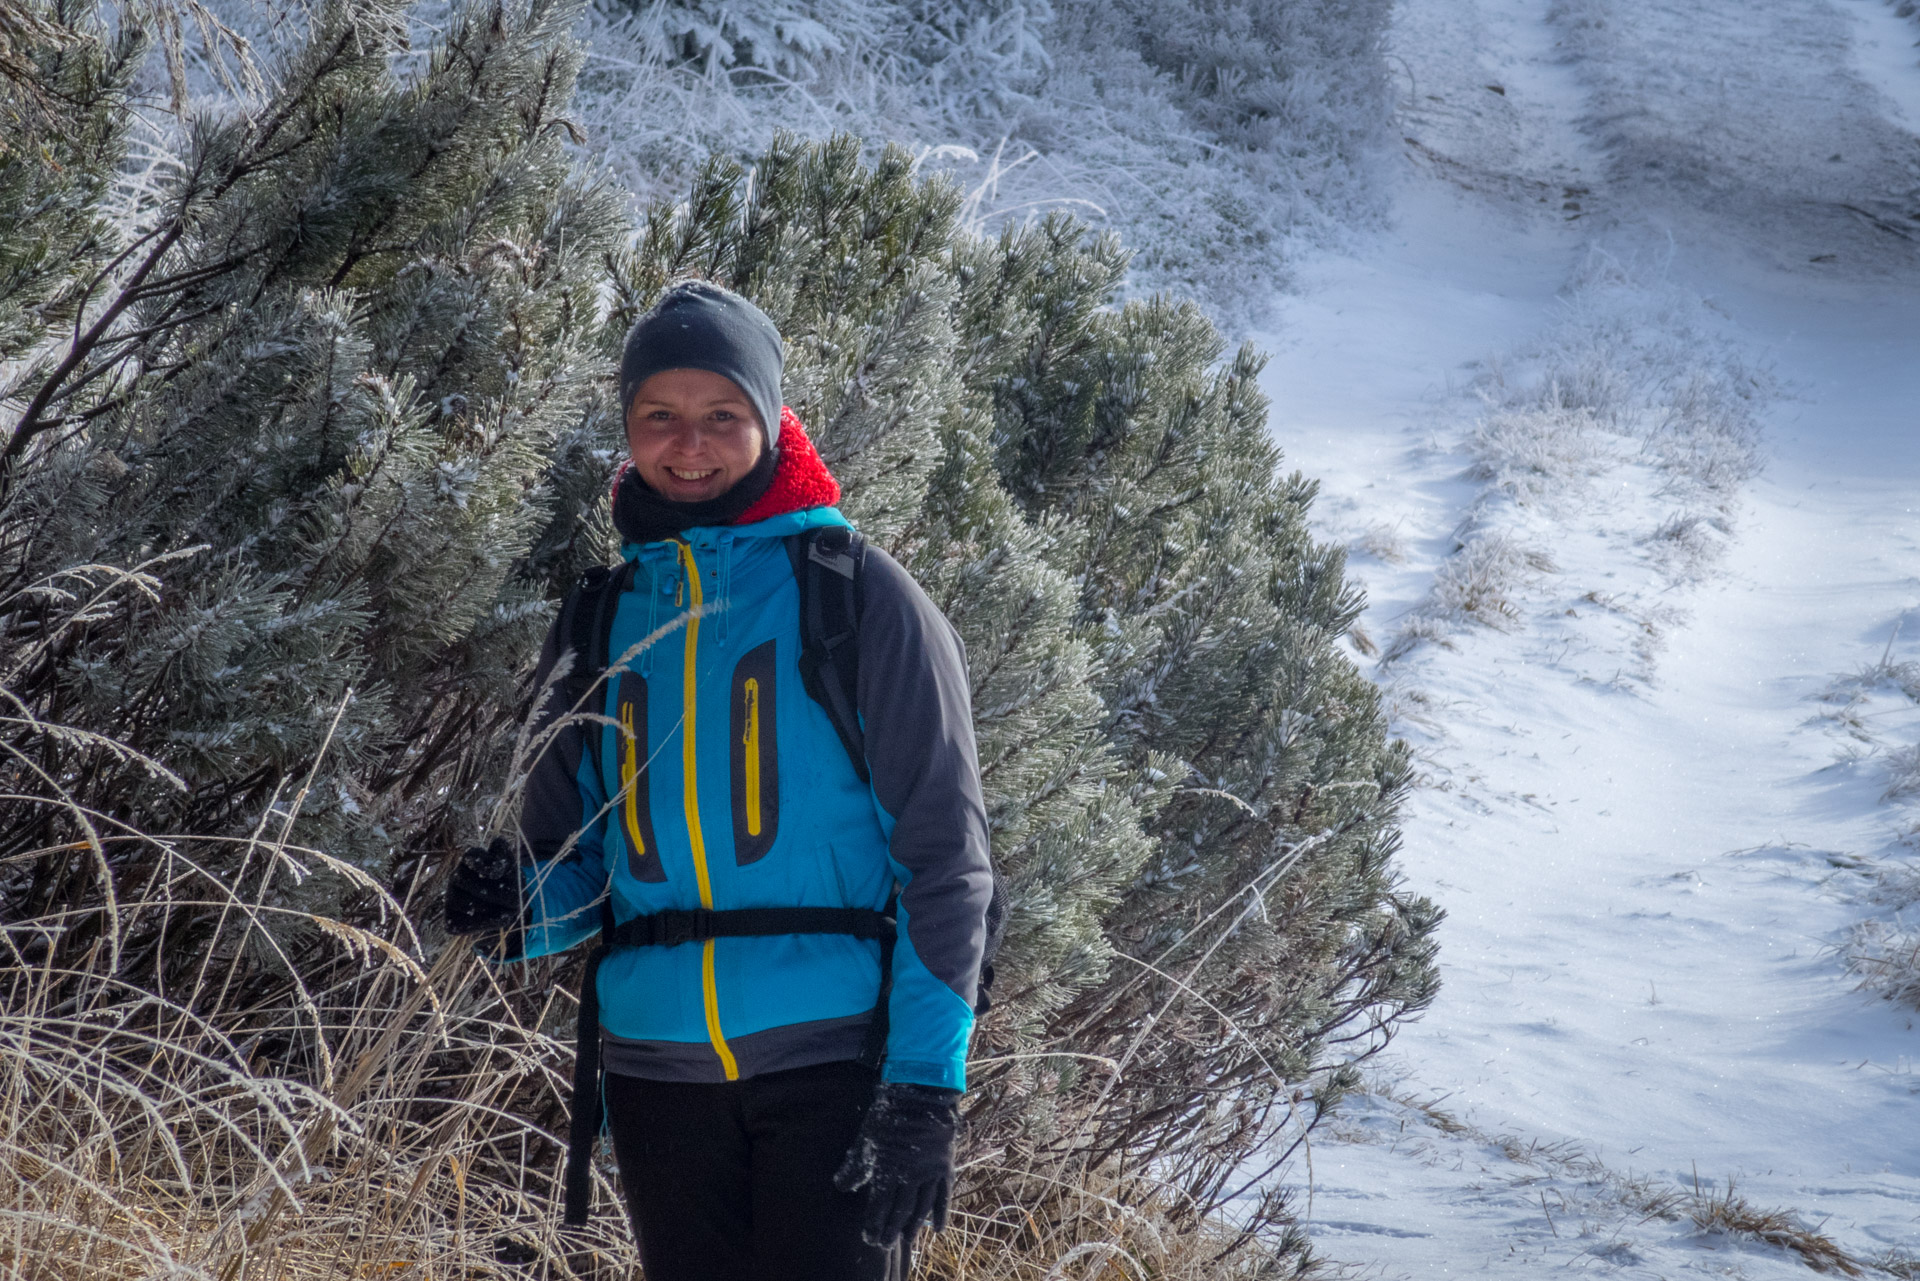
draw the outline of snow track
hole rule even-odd
[[[1871,900],[1875,873],[1911,860],[1912,809],[1881,802],[1909,712],[1869,700],[1834,718],[1834,678],[1876,663],[1919,660],[1920,587],[1920,140],[1916,29],[1874,0],[1401,0],[1392,53],[1405,78],[1395,228],[1362,250],[1305,264],[1271,346],[1275,429],[1292,462],[1322,480],[1322,532],[1354,547],[1352,570],[1371,592],[1365,627],[1393,659],[1374,668],[1428,778],[1408,808],[1405,865],[1411,885],[1446,906],[1441,1001],[1396,1047],[1314,1160],[1313,1229],[1321,1252],[1368,1276],[1531,1275],[1563,1267],[1636,1277],[1805,1275],[1792,1235],[1713,1232],[1694,1223],[1733,1194],[1821,1234],[1867,1265],[1920,1255],[1920,1039],[1906,1010],[1857,992],[1840,955],[1854,927],[1888,910]],[[1757,435],[1763,472],[1737,465]]]

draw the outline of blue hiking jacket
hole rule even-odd
[[[636,569],[612,622],[609,676],[593,700],[603,723],[567,716],[550,696],[535,717],[535,745],[546,739],[529,781],[521,822],[530,908],[524,955],[550,955],[597,936],[606,895],[616,923],[665,909],[807,906],[880,908],[899,889],[884,1079],[962,1090],[992,880],[964,653],[954,629],[897,562],[870,546],[862,582],[859,696],[871,783],[861,782],[827,714],[801,687],[798,588],[783,539],[808,527],[847,523],[834,506],[800,509],[742,526],[690,528],[678,539],[623,546]],[[598,970],[604,1060],[608,1071],[658,1080],[721,1081],[860,1056],[879,990],[879,944],[842,935],[794,935],[617,949]],[[550,633],[537,677],[547,690],[565,638]]]

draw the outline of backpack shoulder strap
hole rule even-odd
[[[799,664],[806,693],[826,711],[860,780],[870,782],[858,706],[860,590],[866,547],[864,537],[843,525],[809,529],[785,539],[799,591],[801,650]]]
[[[634,567],[631,562],[618,566],[596,566],[588,569],[562,604],[558,626],[564,649],[575,655],[574,662],[562,685],[565,711],[597,711],[590,697],[605,675],[609,662],[610,637],[619,595],[631,583]],[[599,762],[599,733],[590,731],[584,736],[597,766]]]
[[[624,576],[618,566],[595,566],[588,569],[562,602],[557,630],[562,640],[563,651],[576,655],[573,666],[566,679],[571,704],[577,704],[605,671],[613,603],[618,593],[617,582]]]

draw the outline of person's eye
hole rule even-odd
[[[738,416],[732,410],[720,409],[713,412],[713,416],[716,421],[723,422],[731,422],[736,420]]]

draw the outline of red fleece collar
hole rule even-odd
[[[782,406],[779,442],[780,455],[774,476],[766,492],[735,520],[734,525],[743,525],[814,507],[836,505],[841,497],[840,487],[817,452],[798,416],[788,407]],[[617,494],[622,477],[632,466],[631,459],[623,460],[613,475],[609,493]]]
[[[735,525],[744,525],[807,508],[836,505],[841,497],[840,487],[820,457],[799,418],[790,408],[782,406],[779,442],[780,456],[774,477],[767,491],[736,520]]]

